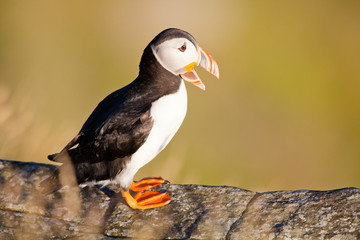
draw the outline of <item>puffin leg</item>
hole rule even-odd
[[[131,185],[130,190],[134,191],[135,192],[141,192],[145,190],[149,189],[162,184],[166,184],[170,182],[160,177],[146,177],[148,178],[144,178],[139,181],[133,181]]]
[[[169,195],[170,194],[151,191],[147,191],[136,194],[135,198],[133,198],[129,192],[130,191],[127,191],[121,190],[122,195],[125,199],[129,206],[134,209],[146,209],[160,207],[168,204],[171,200]]]

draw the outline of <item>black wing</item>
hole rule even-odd
[[[84,124],[77,136],[69,142],[63,150],[58,154],[49,155],[49,159],[55,161],[59,161],[61,155],[65,152],[69,154],[73,163],[76,164],[84,162],[93,163],[104,161],[112,161],[118,158],[123,158],[132,154],[145,142],[153,125],[153,121],[150,114],[151,100],[146,97],[146,94],[139,94],[139,89],[134,86],[135,81],[131,84],[110,94],[102,101],[98,105]]]

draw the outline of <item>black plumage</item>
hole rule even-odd
[[[79,184],[88,181],[96,181],[112,179],[122,170],[127,162],[131,160],[131,155],[137,151],[145,142],[153,125],[153,120],[150,114],[150,110],[152,103],[161,97],[178,91],[181,81],[181,77],[166,70],[156,59],[151,48],[152,45],[156,45],[162,42],[175,37],[185,37],[195,44],[195,39],[189,34],[181,30],[175,29],[168,29],[161,33],[151,41],[144,51],[141,59],[138,77],[130,84],[108,95],[94,110],[85,123],[76,137],[59,153],[47,156],[50,160],[61,162],[63,157],[69,156],[74,167],[77,180]]]

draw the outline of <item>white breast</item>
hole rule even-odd
[[[187,110],[187,92],[183,81],[182,80],[179,90],[175,93],[162,97],[153,103],[151,109],[150,108],[152,118],[154,123],[150,133],[145,143],[135,152],[127,165],[114,180],[115,182],[125,189],[129,188],[137,171],[143,166],[154,158],[158,154],[162,151],[176,133],[183,121]]]

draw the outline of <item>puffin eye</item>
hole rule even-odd
[[[181,52],[185,52],[186,48],[186,43],[185,43],[179,48],[178,48]]]

